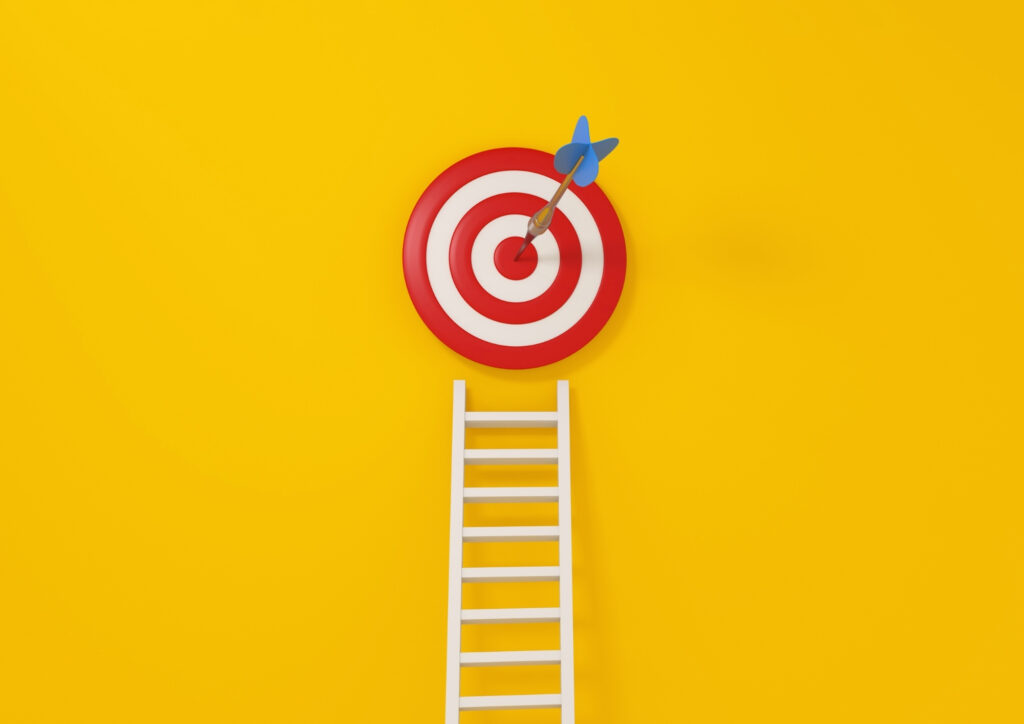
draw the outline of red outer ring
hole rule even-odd
[[[439,210],[452,194],[474,178],[502,170],[524,170],[542,174],[560,182],[562,177],[553,170],[553,155],[538,150],[519,148],[500,148],[481,152],[459,161],[440,174],[427,188],[413,209],[405,234],[403,253],[404,275],[411,299],[421,318],[440,340],[459,354],[486,365],[509,369],[522,369],[542,366],[561,360],[582,348],[599,332],[614,311],[624,283],[626,262],[624,237],[620,222],[609,200],[595,183],[581,188],[573,184],[570,189],[584,202],[601,231],[604,250],[604,268],[598,292],[591,306],[576,324],[559,336],[536,345],[517,347],[494,344],[477,338],[456,325],[441,308],[430,286],[426,268],[426,244],[429,231]]]

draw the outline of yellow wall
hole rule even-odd
[[[1024,720],[1024,582],[1020,442],[1021,295],[1019,18],[996,3],[890,2],[476,3],[147,2],[3,2],[0,16],[0,722],[438,722],[442,719],[451,379],[467,378],[473,407],[550,407],[558,377],[572,381],[579,722],[1018,722]],[[594,344],[548,369],[514,372],[484,368],[450,353],[417,318],[400,272],[403,228],[420,191],[447,165],[477,150],[507,145],[557,149],[583,112],[596,135],[622,137],[599,178],[626,228],[630,268],[619,309]],[[510,692],[553,683],[551,672],[521,671],[506,682],[475,677],[467,686]],[[555,722],[551,713],[511,713],[472,722]]]

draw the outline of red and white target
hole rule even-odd
[[[579,350],[597,334],[610,317],[621,294],[625,273],[625,247],[621,224],[605,194],[593,183],[583,188],[571,185],[558,205],[549,230],[537,237],[518,261],[513,259],[522,243],[530,217],[551,199],[562,178],[553,168],[553,155],[532,149],[504,148],[477,153],[451,166],[430,184],[415,206],[406,231],[403,252],[406,283],[414,305],[427,326],[454,351],[483,364],[505,368],[531,368],[555,362]]]

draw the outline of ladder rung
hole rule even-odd
[[[466,427],[473,428],[552,428],[557,426],[557,412],[467,412],[465,416]]]
[[[480,464],[504,465],[523,464],[556,464],[558,460],[558,449],[517,449],[507,448],[505,449],[466,449],[464,460],[467,465]]]
[[[557,650],[538,650],[536,651],[507,651],[485,652],[461,652],[460,657],[461,665],[466,667],[477,666],[526,665],[540,665],[561,663],[561,653]]]
[[[550,708],[557,708],[561,706],[561,694],[544,694],[542,695],[516,695],[494,696],[468,696],[460,697],[460,710],[494,710]]]
[[[560,608],[523,608],[501,609],[463,609],[461,613],[461,621],[465,624],[504,623],[544,623],[557,622],[561,619]]]
[[[468,503],[507,503],[520,502],[524,503],[543,502],[559,502],[559,490],[557,486],[548,487],[480,487],[464,488],[464,501]]]
[[[508,526],[504,527],[464,527],[463,532],[463,540],[467,542],[525,541],[557,541],[559,536],[559,528],[555,526]]]
[[[514,582],[537,581],[558,581],[560,572],[558,566],[528,566],[524,567],[488,567],[462,568],[462,582]]]

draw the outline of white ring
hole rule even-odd
[[[508,324],[488,318],[469,305],[459,293],[454,283],[449,262],[449,251],[456,226],[470,209],[487,198],[506,193],[528,193],[545,202],[552,196],[558,185],[557,181],[530,171],[509,170],[486,174],[467,183],[450,196],[440,209],[429,231],[426,248],[426,264],[428,280],[438,303],[455,324],[468,333],[486,342],[503,346],[520,347],[539,344],[560,336],[577,324],[590,308],[599,290],[603,274],[603,247],[599,228],[586,206],[571,190],[566,192],[559,206],[572,225],[579,239],[582,258],[579,278],[573,291],[564,305],[545,318],[524,324]]]
[[[529,301],[538,297],[549,288],[557,276],[559,264],[559,254],[557,242],[549,231],[535,238],[533,245],[537,254],[537,263],[529,275],[521,279],[511,279],[505,276],[497,269],[494,259],[495,250],[502,241],[511,237],[522,237],[530,217],[518,214],[510,214],[492,220],[481,229],[472,244],[471,259],[473,274],[485,291],[503,301],[516,303]]]

